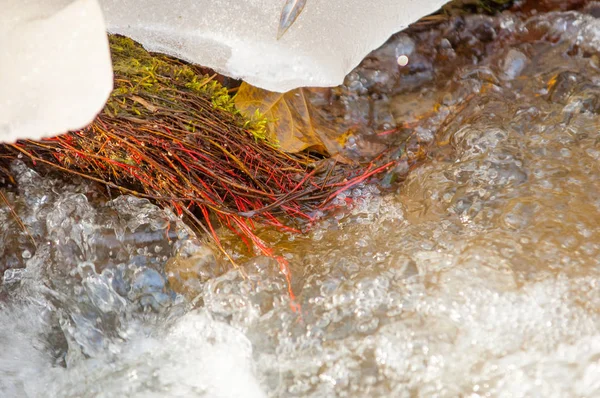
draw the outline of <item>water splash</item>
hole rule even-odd
[[[600,218],[599,61],[598,20],[584,12],[553,12],[526,17],[508,12],[497,16],[459,16],[425,30],[417,27],[397,35],[363,62],[347,79],[328,109],[332,116],[367,124],[371,134],[384,131],[389,146],[410,137],[429,149],[429,160],[409,173],[402,185],[396,184],[392,174],[405,175],[410,165],[399,165],[380,187],[364,185],[336,197],[337,209],[304,237],[264,230],[261,235],[289,261],[303,310],[301,318],[290,310],[286,282],[272,259],[249,256],[240,248],[235,254],[247,277],[234,270],[225,272],[208,248],[191,235],[178,220],[148,202],[125,196],[107,200],[85,183],[70,183],[40,175],[15,162],[18,184],[6,193],[39,245],[35,249],[4,207],[0,208],[4,278],[0,292],[0,340],[7,342],[0,356],[2,395],[104,396],[343,396],[548,396],[598,396],[600,392],[600,294]],[[410,62],[405,68],[397,65],[398,54],[409,54]],[[242,246],[233,238],[223,242],[232,250]]]

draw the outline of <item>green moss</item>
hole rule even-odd
[[[467,13],[483,13],[494,14],[510,7],[514,2],[514,0],[454,0],[443,7],[444,13],[452,15]]]
[[[109,37],[115,80],[114,89],[105,109],[114,115],[118,115],[125,111],[139,116],[143,116],[148,113],[148,107],[153,106],[129,101],[131,97],[143,92],[146,98],[154,98],[163,104],[168,101],[170,106],[177,108],[177,94],[184,90],[197,95],[201,98],[209,99],[213,109],[231,115],[236,122],[252,133],[256,139],[266,140],[266,129],[267,119],[259,113],[255,114],[251,119],[244,118],[236,108],[233,99],[228,90],[210,76],[198,74],[192,66],[173,58],[161,55],[152,54],[143,49],[141,45],[126,37],[113,35]],[[194,123],[190,123],[189,130],[194,131]]]

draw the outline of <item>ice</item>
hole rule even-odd
[[[0,142],[12,142],[23,138],[35,139],[55,135],[83,127],[89,123],[102,108],[112,89],[112,69],[102,13],[96,0],[41,0],[10,0],[3,2],[0,14],[0,99]]]
[[[332,86],[340,84],[346,75],[370,51],[381,44],[393,33],[440,7],[445,0],[379,0],[375,2],[310,0],[295,24],[281,39],[277,38],[278,20],[284,3],[280,0],[227,1],[99,0],[110,32],[127,35],[142,43],[147,49],[172,55],[211,68],[225,75],[243,79],[254,85],[275,91],[285,91],[301,86]],[[102,12],[97,0],[75,0],[27,1],[9,0],[0,13],[0,133],[0,142],[11,142],[25,138],[34,139],[61,134],[88,125],[102,108],[112,88],[112,72]]]
[[[442,0],[406,1],[379,0],[376,4],[359,1],[348,2],[315,0],[309,1],[298,21],[282,39],[277,39],[277,23],[282,5],[280,0],[240,1],[123,1],[101,0],[109,31],[126,35],[140,41],[147,49],[173,55],[274,91],[285,91],[300,86],[330,86],[340,84],[344,77],[368,52],[382,43],[393,33],[444,4]],[[0,18],[0,65],[0,142],[12,142],[23,138],[37,139],[85,127],[102,108],[112,88],[112,72],[102,12],[96,0],[11,1],[3,6]],[[377,21],[375,29],[364,20]]]
[[[277,39],[279,19],[284,4],[283,0],[251,0],[246,1],[228,0],[173,1],[155,0],[100,0],[109,31],[126,35],[142,43],[148,50],[166,53],[213,69],[220,73],[242,79],[254,85],[274,91],[283,92],[301,86],[334,86],[341,83],[348,72],[353,68],[372,50],[380,45],[392,34],[441,7],[446,0],[379,0],[366,2],[361,0],[308,0],[299,18],[281,39]]]

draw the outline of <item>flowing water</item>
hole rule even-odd
[[[123,196],[107,200],[88,183],[40,175],[19,162],[12,164],[17,179],[4,193],[30,234],[25,234],[6,205],[0,208],[2,271],[0,294],[0,395],[8,397],[164,397],[261,397],[265,396],[416,397],[600,397],[600,31],[599,6],[591,5],[581,11],[456,17],[426,29],[421,26],[399,34],[365,60],[335,92],[335,101],[328,105],[331,112],[369,128],[346,143],[348,151],[368,156],[407,138],[428,149],[428,159],[416,168],[403,161],[378,184],[360,186],[336,198],[337,208],[302,237],[263,230],[262,236],[290,261],[302,314],[291,312],[286,283],[274,260],[235,252],[248,278],[225,265],[175,217],[144,200]],[[399,56],[409,57],[408,66],[398,66]],[[228,247],[235,251],[239,244],[232,240]]]

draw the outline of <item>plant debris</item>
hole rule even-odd
[[[344,129],[335,128],[333,124],[322,115],[318,108],[312,105],[312,101],[319,98],[319,91],[327,91],[331,89],[307,88],[299,88],[283,93],[273,92],[252,86],[246,83],[242,83],[235,98],[236,107],[244,114],[250,116],[257,112],[265,116],[269,121],[266,133],[270,140],[278,143],[279,148],[286,152],[297,153],[308,149],[328,155],[334,155],[340,152],[341,147],[339,141]]]
[[[189,224],[212,237],[219,248],[229,257],[220,244],[217,230],[221,225],[231,229],[252,249],[277,259],[289,282],[290,274],[284,259],[276,256],[254,233],[255,223],[270,225],[285,231],[300,232],[304,223],[313,221],[319,210],[338,193],[392,165],[373,162],[365,167],[350,166],[324,161],[323,156],[312,153],[293,154],[282,151],[274,140],[267,137],[267,118],[257,111],[250,120],[241,116],[227,90],[210,76],[198,74],[195,68],[170,57],[149,54],[139,45],[128,38],[113,36],[110,41],[115,73],[114,80],[115,88],[107,104],[91,125],[81,130],[39,141],[24,140],[0,146],[0,169],[10,176],[8,163],[18,157],[28,161],[31,166],[41,166],[94,181],[119,192],[147,198],[186,217]]]

